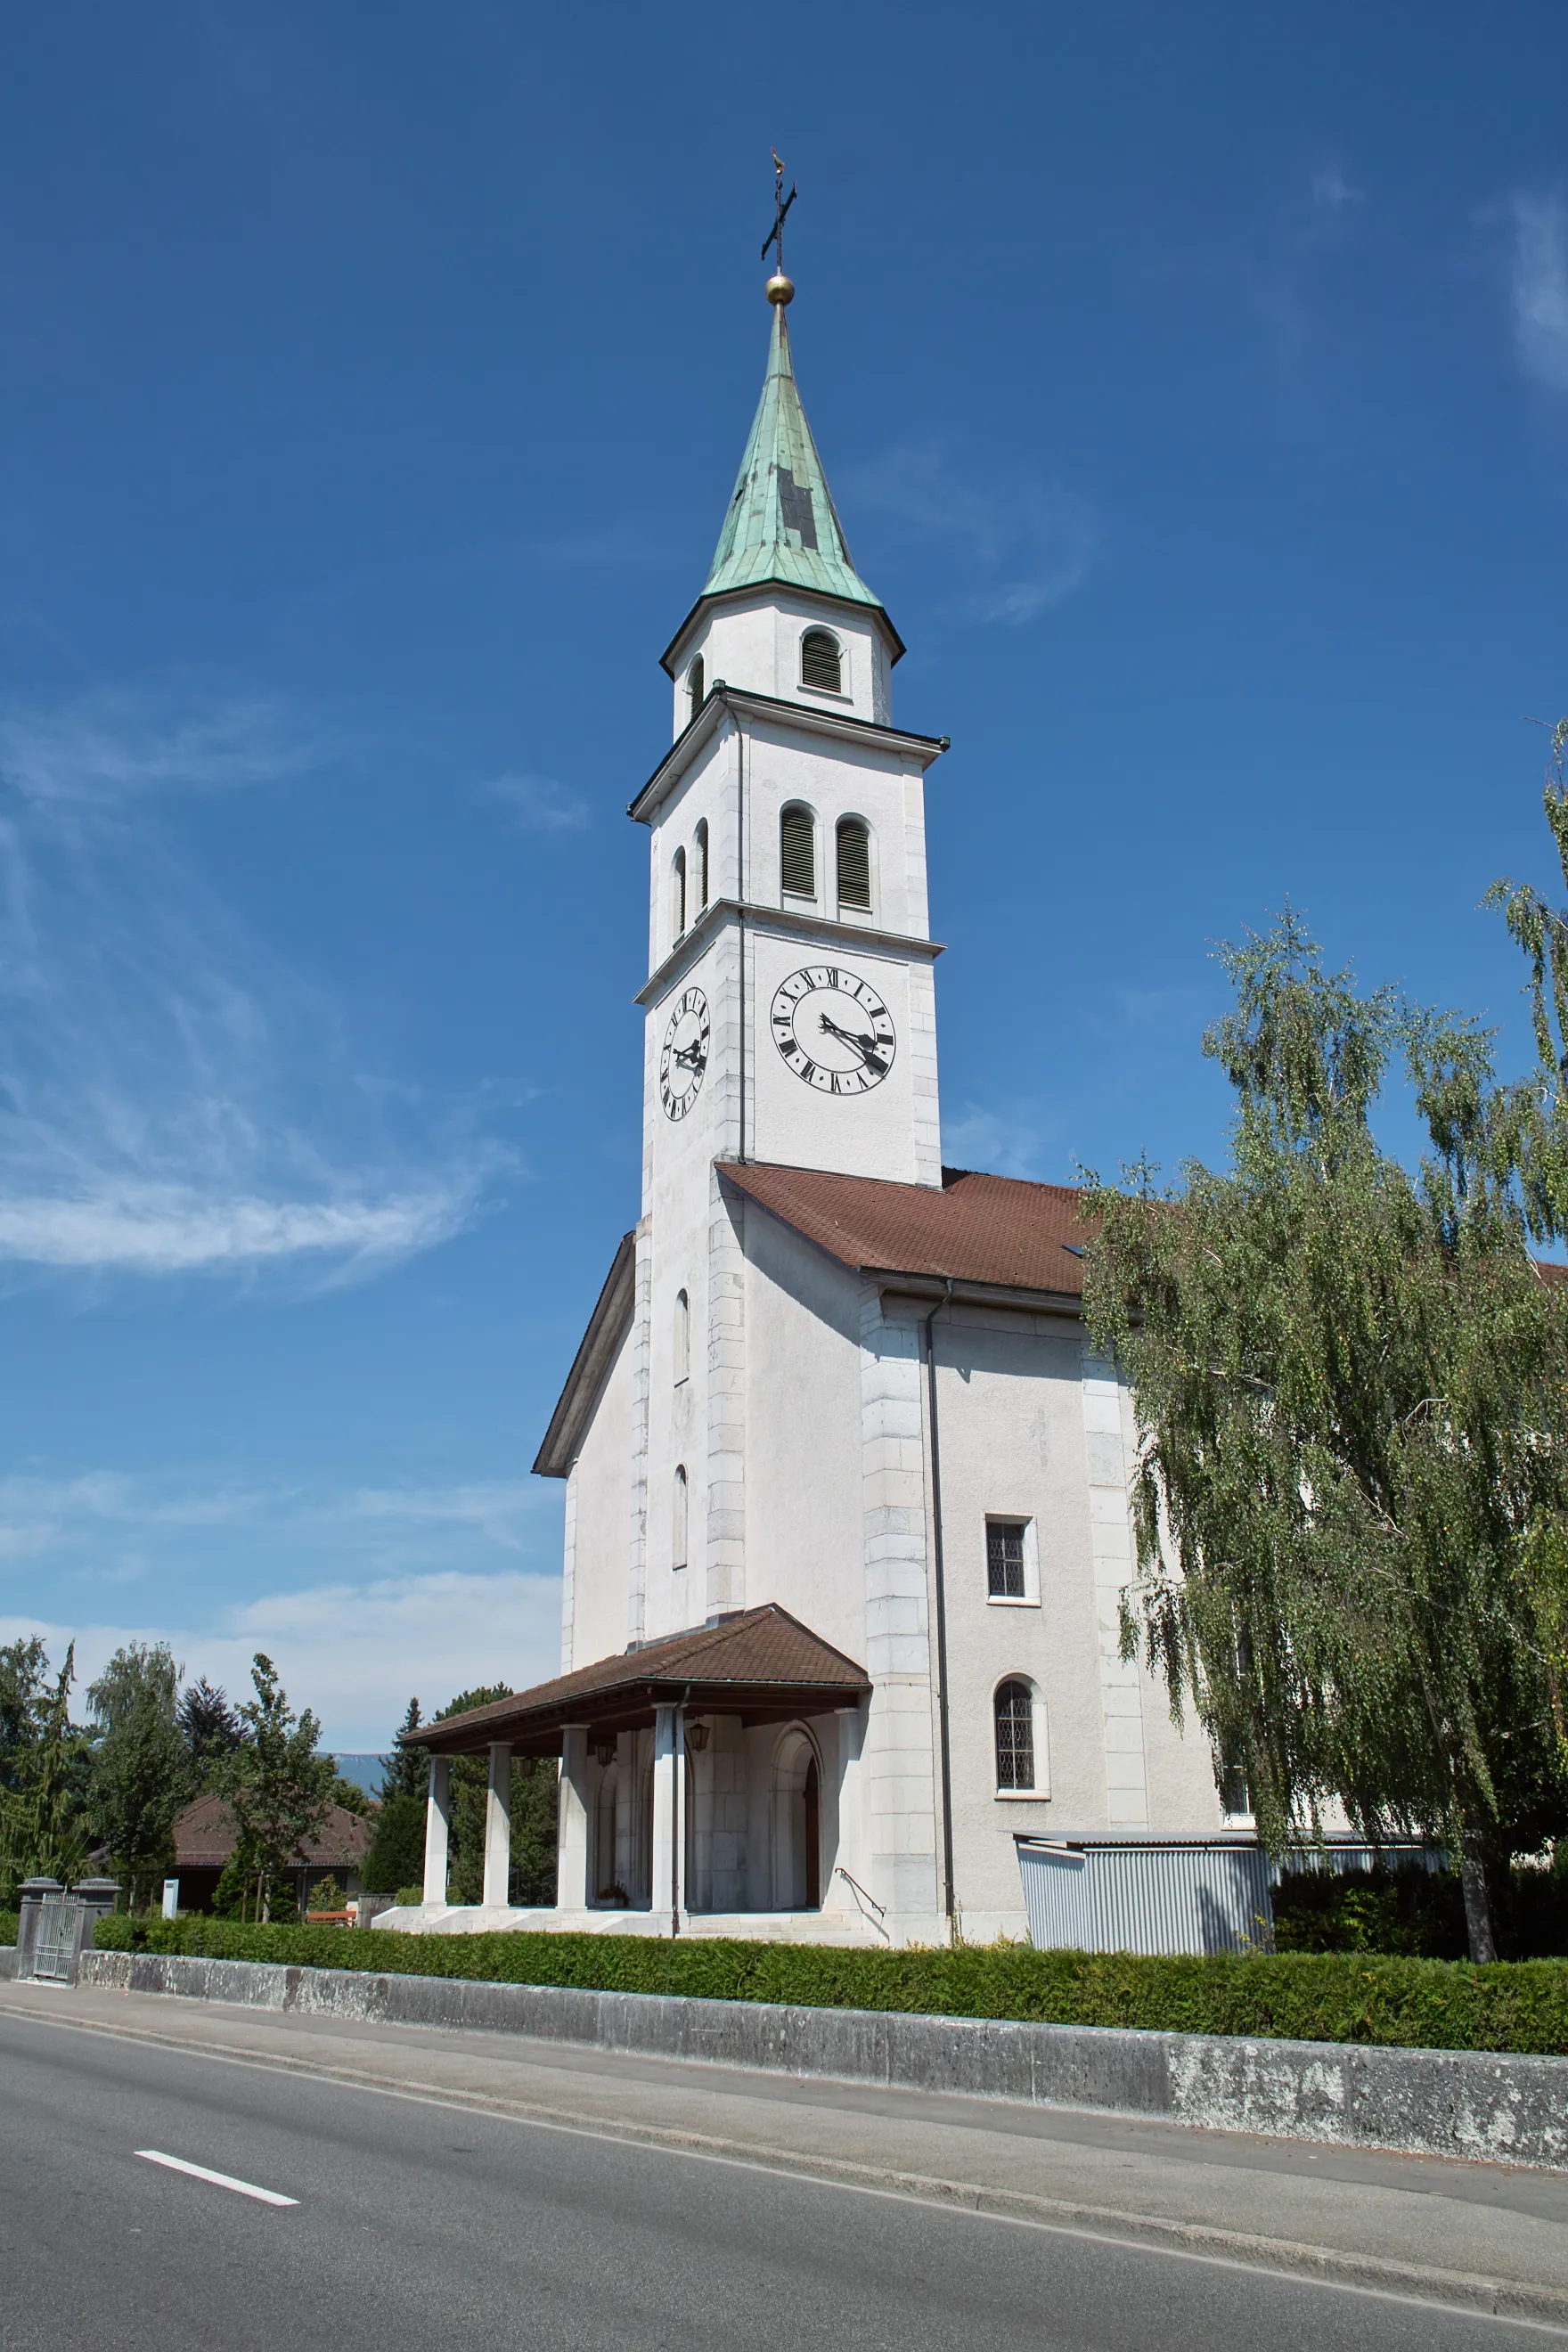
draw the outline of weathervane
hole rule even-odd
[[[784,221],[798,193],[797,185],[792,184],[787,198],[784,193],[784,163],[772,150],[775,179],[775,218],[773,230],[762,247],[762,257],[765,260],[771,248],[776,247],[776,268],[765,289],[769,302],[786,306],[795,295],[794,282],[785,275],[784,251]]]

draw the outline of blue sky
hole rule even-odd
[[[1568,32],[1560,6],[1348,5],[850,6],[527,9],[498,0],[21,8],[12,0],[0,130],[0,1638],[37,1627],[93,1665],[119,1638],[159,1635],[234,1688],[262,1645],[341,1748],[381,1746],[406,1700],[552,1669],[561,1492],[527,1467],[617,1238],[636,1215],[646,836],[623,814],[668,735],[659,651],[701,583],[763,372],[770,142],[802,184],[790,249],[797,373],[857,560],[911,647],[895,680],[900,722],[953,739],[930,792],[947,1156],[1058,1181],[1146,1150],[1166,1165],[1222,1150],[1226,1102],[1197,1041],[1222,1002],[1209,949],[1292,898],[1363,974],[1496,1019],[1510,1065],[1526,1056],[1516,956],[1479,898],[1500,872],[1552,883],[1538,798],[1548,721],[1568,706],[1563,550],[1568,474],[1568,194],[1559,122]]]

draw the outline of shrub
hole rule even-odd
[[[1018,1944],[900,1950],[548,1932],[504,1932],[455,1937],[322,1927],[254,1927],[197,1917],[174,1922],[113,1917],[98,1930],[98,1948],[195,1954],[364,1971],[843,2008],[1400,2046],[1568,2054],[1568,1963],[1548,1960],[1487,1965],[1333,1953],[1149,1958],[1041,1951]]]
[[[1274,1891],[1275,1945],[1278,1951],[1380,1953],[1446,1959],[1464,1957],[1468,1945],[1462,1892],[1456,1874],[1409,1867],[1348,1872],[1313,1871],[1292,1874]],[[1568,1885],[1558,1872],[1518,1866],[1493,1886],[1493,1914],[1500,1950],[1510,1960],[1568,1954]]]
[[[0,1908],[0,1947],[16,1945],[18,1937],[19,1927],[18,1913]]]

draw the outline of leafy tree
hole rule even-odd
[[[1145,1168],[1123,1189],[1094,1185],[1086,1207],[1102,1226],[1089,1253],[1085,1308],[1095,1341],[1121,1359],[1135,1399],[1141,1443],[1133,1491],[1139,1578],[1123,1611],[1122,1645],[1164,1673],[1174,1712],[1190,1699],[1211,1738],[1218,1771],[1244,1776],[1263,1838],[1276,1850],[1335,1799],[1370,1837],[1394,1826],[1447,1840],[1458,1856],[1472,1957],[1494,1956],[1487,1866],[1568,1819],[1552,1746],[1548,1673],[1525,1568],[1537,1529],[1564,1524],[1568,1295],[1531,1262],[1515,1101],[1493,1079],[1486,1038],[1467,1024],[1406,1009],[1386,992],[1363,997],[1288,914],[1267,936],[1222,951],[1237,1006],[1204,1041],[1237,1091],[1231,1172],[1188,1164],[1179,1192],[1156,1196]],[[1370,1119],[1390,1063],[1403,1058],[1435,1146],[1414,1178],[1377,1144]]]
[[[309,1708],[296,1717],[280,1685],[271,1660],[257,1653],[251,1668],[255,1696],[238,1710],[245,1732],[241,1741],[218,1766],[213,1784],[226,1803],[247,1856],[257,1917],[276,1919],[286,1898],[291,1906],[288,1877],[291,1867],[305,1859],[303,1848],[320,1831],[331,1809],[333,1769],[331,1759],[317,1754],[321,1723]]]
[[[173,1864],[173,1825],[189,1793],[189,1756],[177,1720],[180,1671],[168,1645],[132,1643],[118,1650],[87,1695],[92,1713],[101,1728],[94,1747],[88,1810],[95,1835],[106,1844],[133,1910]]]
[[[60,1671],[51,1683],[43,1644],[35,1639],[0,1650],[0,1728],[8,1743],[0,1759],[0,1892],[10,1899],[22,1878],[47,1874],[68,1883],[85,1868],[84,1798],[89,1768],[87,1740],[69,1717],[69,1694],[74,1676],[74,1644],[68,1647]]]
[[[331,1788],[331,1804],[361,1818],[366,1818],[372,1813],[374,1801],[360,1783],[334,1771]]]
[[[244,1733],[240,1718],[224,1691],[204,1677],[186,1685],[181,1696],[177,1712],[177,1724],[189,1758],[191,1783],[195,1790],[205,1787],[215,1768],[238,1746]]]

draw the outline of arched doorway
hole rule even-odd
[[[820,1763],[813,1742],[804,1731],[793,1727],[784,1737],[775,1754],[773,1811],[773,1904],[780,1910],[819,1910],[822,1903],[822,1793]]]

